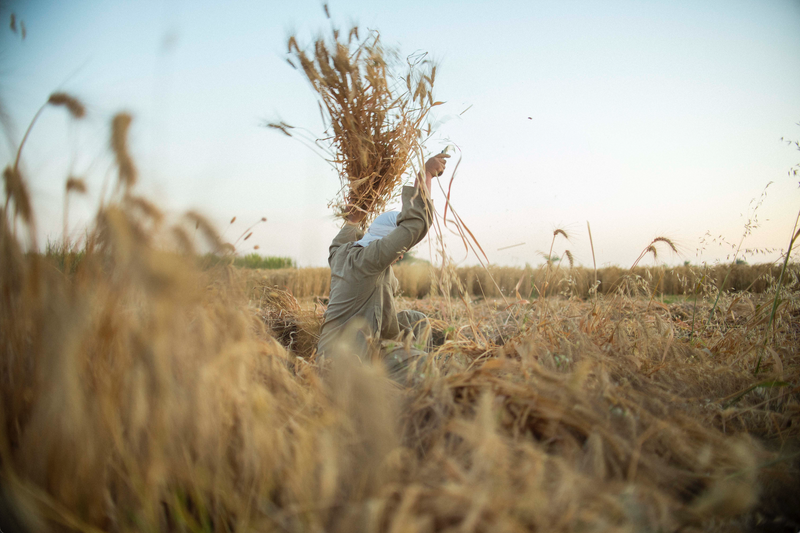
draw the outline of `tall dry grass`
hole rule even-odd
[[[435,352],[416,369],[411,385],[403,388],[386,379],[381,365],[344,359],[318,369],[311,342],[292,344],[302,309],[295,299],[226,266],[200,271],[187,232],[197,227],[214,251],[228,246],[199,213],[189,213],[178,225],[168,226],[158,207],[135,195],[135,174],[124,142],[113,143],[119,165],[118,187],[98,210],[75,268],[59,270],[31,248],[35,217],[21,172],[7,172],[7,201],[0,215],[0,464],[3,531],[586,531],[631,531],[745,527],[754,508],[765,514],[769,503],[797,488],[790,456],[767,452],[753,437],[797,439],[798,299],[786,291],[769,344],[770,354],[757,377],[751,375],[757,353],[749,349],[764,334],[763,312],[731,300],[729,311],[690,342],[681,333],[688,325],[660,306],[625,292],[600,297],[595,304],[551,298],[496,308],[453,298],[407,301],[428,313],[442,332]],[[295,290],[324,291],[325,287],[295,280]],[[509,271],[506,288],[519,283]],[[771,499],[758,500],[760,486]],[[114,130],[131,122],[117,119]]]

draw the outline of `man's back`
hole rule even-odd
[[[329,263],[331,270],[331,293],[318,346],[318,352],[327,356],[333,355],[337,341],[341,339],[347,328],[354,327],[357,344],[354,348],[363,354],[368,348],[368,338],[378,336],[384,339],[396,339],[400,333],[394,299],[398,284],[391,268],[392,263],[404,253],[423,239],[429,228],[432,215],[432,206],[416,187],[403,187],[403,208],[397,219],[397,228],[385,237],[364,247],[356,243],[363,235],[354,224],[345,224],[330,246]]]

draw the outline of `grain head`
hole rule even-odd
[[[65,189],[67,193],[74,192],[81,194],[85,194],[87,192],[87,188],[84,180],[80,178],[73,177],[69,177],[65,185]]]
[[[55,106],[62,106],[67,108],[73,118],[78,119],[83,118],[86,113],[84,105],[76,98],[66,93],[59,92],[51,94],[48,100],[48,104]]]
[[[130,125],[132,121],[132,115],[123,112],[116,115],[112,120],[111,148],[116,158],[119,172],[119,183],[127,190],[135,184],[137,179],[137,172],[133,160],[130,155],[128,148],[128,137]]]
[[[33,214],[28,190],[19,170],[7,165],[3,173],[5,187],[6,201],[6,210],[9,202],[13,200],[15,216],[19,216],[23,221],[29,224],[33,222]]]

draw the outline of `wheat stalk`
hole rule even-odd
[[[358,27],[353,27],[345,34],[333,29],[331,38],[318,38],[308,50],[301,49],[294,35],[288,39],[289,64],[301,70],[317,94],[326,129],[324,137],[311,141],[321,149],[339,174],[341,188],[332,204],[341,216],[354,210],[366,213],[364,224],[368,223],[398,194],[404,173],[413,165],[415,160],[422,161],[423,126],[430,109],[442,102],[434,102],[432,91],[437,68],[428,60],[408,61],[405,75],[399,75],[400,65],[395,52],[384,47],[377,31],[372,31],[361,41]],[[303,136],[296,129],[282,121],[265,124],[290,136]]]

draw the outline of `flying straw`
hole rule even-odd
[[[516,247],[526,244],[527,243],[523,242],[521,243],[520,243],[503,247],[497,249],[497,251],[500,251]]]

